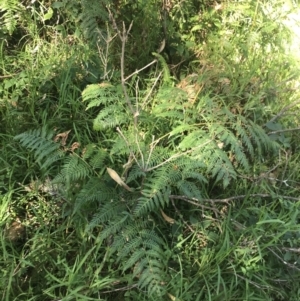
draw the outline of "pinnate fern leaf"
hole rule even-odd
[[[86,110],[87,110],[93,107],[97,107],[101,105],[106,105],[110,103],[117,103],[122,97],[118,88],[114,86],[109,83],[103,83],[99,84],[94,84],[88,85],[82,93],[82,98],[84,102],[88,102],[88,104]]]
[[[34,155],[38,163],[40,164],[41,168],[45,168],[49,167],[52,163],[57,161],[66,154],[60,148],[60,144],[53,141],[54,132],[49,130],[45,128],[30,130],[18,135],[13,138],[20,141],[21,145],[34,152]]]
[[[164,207],[165,205],[169,203],[169,196],[171,192],[168,186],[160,190],[151,189],[153,190],[144,189],[142,192],[142,196],[138,198],[136,206],[134,209],[134,215],[139,216],[143,216],[149,212],[156,211],[160,208]]]

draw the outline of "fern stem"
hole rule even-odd
[[[184,152],[175,154],[173,155],[168,159],[164,161],[157,165],[145,170],[145,172],[148,172],[158,168],[175,159],[179,157],[183,156],[192,152],[199,148],[204,146],[209,143],[213,141],[211,140],[209,140],[202,144],[197,147],[196,147]]]
[[[127,145],[127,146],[130,150],[130,153],[131,155],[134,159],[137,165],[141,168],[142,168],[139,163],[134,153],[131,148],[129,143],[119,127],[117,127],[117,130],[120,135],[123,139]]]

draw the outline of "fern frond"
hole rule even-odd
[[[100,235],[100,239],[103,240],[107,238],[111,235],[112,235],[116,234],[127,226],[131,219],[130,214],[126,211],[122,211],[119,215],[114,214],[114,219],[110,221],[110,223],[104,229],[101,233]]]
[[[92,174],[92,172],[93,172],[91,168],[88,164],[75,154],[70,154],[64,161],[64,163],[61,172],[55,177],[53,181],[56,182],[60,182],[60,181],[69,183],[84,179],[88,176]]]
[[[120,136],[116,136],[116,137],[113,144],[111,149],[110,154],[112,156],[116,154],[121,155],[129,155],[131,151],[131,149],[127,146],[127,142],[121,137]]]
[[[241,165],[245,170],[249,170],[249,163],[247,158],[244,152],[245,151],[243,146],[239,139],[231,130],[226,127],[222,125],[212,125],[210,128],[211,133],[219,140],[224,143],[224,148],[225,150],[228,146],[230,148],[231,152],[235,155],[235,159],[237,163]],[[221,161],[228,162],[223,155],[224,160]],[[227,164],[227,166],[229,169],[231,164]],[[221,152],[224,153],[223,149]],[[245,134],[245,132],[242,133]],[[246,140],[245,137],[244,140]],[[218,153],[220,153],[219,150]]]
[[[187,179],[193,179],[198,181],[199,183],[204,184],[208,183],[207,179],[198,171],[186,169],[180,174],[182,174],[182,178]]]
[[[131,255],[126,263],[123,268],[123,271],[125,271],[133,267],[134,267],[133,271],[133,275],[134,277],[142,273],[147,267],[148,261],[146,257],[146,250],[140,247],[140,240],[138,243],[138,247]]]
[[[179,190],[179,193],[186,196],[186,197],[193,198],[202,198],[202,194],[200,189],[199,188],[194,182],[184,180],[180,180],[176,185],[176,186]]]
[[[0,4],[0,10],[1,14],[0,23],[0,27],[5,28],[8,32],[11,35],[16,28],[19,18],[20,11],[25,10],[25,9],[22,5],[19,0],[2,0]]]
[[[148,263],[151,266],[145,270],[144,270],[139,279],[139,287],[142,289],[147,288],[149,296],[153,296],[162,297],[166,292],[166,288],[163,284],[165,283],[165,274],[159,266],[157,267],[156,265],[157,261],[153,261],[149,260]]]
[[[53,163],[57,161],[66,154],[60,148],[60,144],[53,141],[54,132],[49,130],[45,128],[31,130],[18,135],[13,138],[20,141],[21,145],[29,149],[34,152],[34,155],[38,163],[40,164],[41,168],[47,168]],[[42,163],[43,159],[45,161]]]
[[[204,170],[202,169],[206,167],[205,161],[204,163],[202,153],[206,150],[205,146],[204,148],[199,150],[195,150],[195,152],[191,152],[190,156],[187,155],[176,158],[177,159],[172,162],[174,166],[181,169],[181,171],[183,178],[187,178],[191,171],[195,171]]]
[[[134,165],[130,170],[129,174],[127,178],[127,182],[129,183],[130,182],[138,179],[142,179],[146,177],[146,173],[137,165]]]
[[[94,121],[94,130],[100,130],[113,127],[120,125],[124,123],[130,123],[129,115],[126,112],[127,107],[124,102],[124,98],[120,91],[120,89],[118,86],[114,86],[108,83],[102,83],[100,84],[96,84],[88,85],[86,89],[82,92],[82,96],[83,100],[88,102],[87,110],[94,107],[102,106],[100,111],[98,115]]]
[[[184,109],[183,105],[187,99],[187,94],[180,89],[174,87],[170,87],[162,87],[158,93],[155,97],[155,105],[152,109],[152,114],[157,118],[168,118],[167,123],[168,126],[171,126],[171,132],[173,124],[177,125],[179,121],[180,123],[184,121],[187,115]]]
[[[256,150],[259,154],[261,156],[263,152],[274,153],[278,151],[278,146],[275,141],[274,141],[270,138],[262,127],[256,124],[252,121],[249,121],[249,126],[246,128],[248,129],[253,141],[254,141],[256,146]]]
[[[248,124],[245,118],[241,116],[239,116],[236,121],[234,119],[231,124],[231,125],[236,134],[236,137],[240,140],[242,145],[245,147],[245,151],[252,157],[254,156],[254,149],[250,134],[248,130]]]
[[[248,160],[244,152],[244,150],[240,143],[237,142],[231,145],[231,152],[235,154],[235,158],[238,163],[242,166],[244,170],[249,171],[249,169],[250,169]]]
[[[232,179],[236,179],[237,174],[236,173],[235,169],[233,168],[232,164],[229,164],[228,160],[220,160],[216,162],[218,163],[217,164],[212,170],[212,177],[216,177],[216,182],[223,180],[223,186],[224,188],[228,186]]]
[[[175,179],[181,177],[175,169],[174,172],[170,174],[168,171],[173,167],[167,163],[166,165],[159,168],[153,174],[151,178],[149,176],[146,183],[144,183],[144,187],[147,187],[148,189],[157,190],[163,189],[166,185],[170,185],[173,182],[172,177],[173,175]]]
[[[92,169],[94,169],[103,168],[105,165],[105,160],[107,159],[108,155],[106,151],[104,149],[100,148],[96,148],[93,156],[88,161],[88,162]]]
[[[82,98],[84,102],[87,101],[88,103],[86,110],[90,109],[90,108],[102,105],[106,105],[110,103],[117,103],[122,97],[122,96],[119,91],[116,87],[108,83],[103,83],[99,84],[94,84],[88,85],[82,93]]]
[[[187,134],[178,145],[178,149],[184,151],[189,149],[194,148],[204,143],[209,140],[209,137],[206,132],[200,129],[198,130],[192,131],[192,132]]]
[[[105,107],[98,115],[94,120],[93,126],[94,125],[94,130],[103,130],[107,128],[111,128],[122,125],[123,124],[128,124],[130,121],[129,115],[125,112],[125,110],[123,106],[119,104],[115,104],[115,105]]]
[[[97,0],[81,0],[82,5],[81,24],[81,28],[82,28],[86,38],[94,42],[96,42],[104,36],[100,34],[101,27],[100,25],[102,22],[102,25],[109,21],[108,18],[108,13],[105,6],[111,4],[106,0],[97,1]]]
[[[82,153],[82,156],[83,160],[87,160],[91,158],[95,153],[97,149],[97,145],[92,143],[93,144],[90,144],[86,145]]]
[[[166,245],[163,239],[157,235],[157,233],[152,229],[139,228],[142,226],[138,224],[135,231],[137,234],[133,240],[129,239],[118,254],[118,261],[123,262],[123,272],[133,267],[133,275],[140,277],[138,282],[141,289],[147,287],[150,295],[157,294],[161,295],[164,291],[163,284],[166,280],[166,268],[167,259],[164,250],[166,249]],[[127,232],[126,227],[123,232]],[[140,231],[136,232],[138,228]]]
[[[163,79],[165,81],[163,82],[167,84],[172,82],[170,72],[169,67],[163,56],[157,53],[153,52],[152,55],[156,57],[162,66],[163,68],[164,74]]]
[[[236,178],[237,174],[234,167],[230,161],[227,155],[224,151],[217,148],[215,150],[211,150],[203,153],[203,158],[207,164],[207,168],[206,172],[212,176],[210,177],[216,177],[216,181],[223,181],[223,187],[227,187],[231,180]]]
[[[156,115],[157,117],[168,118],[169,118],[169,121],[176,120],[182,120],[184,116],[183,113],[183,112],[172,110],[172,109],[170,110],[169,106],[166,106],[164,110],[160,113]]]
[[[197,127],[194,125],[187,124],[185,123],[181,123],[181,124],[177,126],[173,129],[172,130],[169,134],[169,137],[176,136],[178,135],[176,134],[181,134],[185,132],[190,132],[194,130],[197,130]]]
[[[134,223],[129,223],[118,235],[117,240],[116,238],[111,246],[112,253],[113,252],[120,252],[128,254],[133,252],[136,246],[139,246],[139,243],[136,245],[136,237],[140,235],[138,234],[137,233],[137,229],[147,229],[149,226],[149,222],[144,220],[139,220]]]
[[[127,236],[128,231],[126,231],[126,236],[127,242],[120,248],[118,253],[119,257],[118,261],[123,260],[121,259],[129,255],[133,250],[137,250],[135,252],[140,253],[140,254],[142,258],[145,254],[143,252],[144,248],[141,248],[142,242],[140,234],[138,236],[135,228],[135,237],[131,237]],[[127,262],[123,269],[123,271],[134,266],[139,259],[138,256],[134,256],[134,252],[133,253],[130,257],[131,257],[131,264],[130,264]],[[133,262],[133,260],[132,256],[135,258]]]
[[[85,37],[94,41],[96,41],[100,38],[99,33],[100,28],[99,30],[97,19],[95,16],[90,16],[88,17],[84,15],[82,15],[82,22],[81,26],[83,29]]]
[[[95,202],[101,206],[102,206],[104,202],[109,202],[114,199],[117,199],[118,197],[117,191],[108,186],[103,180],[97,177],[98,178],[92,178],[85,184],[83,186],[77,196],[75,200],[75,203],[73,213],[77,212],[84,206],[88,204],[93,203]],[[102,222],[106,221],[105,218],[100,215],[99,219],[100,218]],[[102,213],[106,212],[107,211],[103,211]]]
[[[108,202],[104,205],[100,207],[98,212],[94,214],[93,218],[92,219],[89,223],[86,229],[86,231],[90,231],[91,230],[95,227],[101,225],[103,225],[109,221],[111,221],[120,216],[121,212],[122,212],[127,209],[126,208],[126,204],[125,203],[121,203],[114,201],[116,202]],[[104,234],[104,238],[108,238],[109,234],[106,237]]]
[[[169,203],[169,196],[171,193],[169,187],[166,187],[160,190],[153,190],[143,189],[142,192],[142,197],[138,198],[137,203],[134,209],[133,214],[136,216],[143,216],[149,212],[155,211]]]
[[[66,152],[60,149],[54,148],[53,146],[52,151],[52,152],[47,155],[43,156],[41,158],[41,154],[37,160],[39,162],[40,162],[45,159],[44,163],[41,163],[40,167],[43,171],[44,170],[52,166],[63,158],[66,154]]]
[[[173,153],[174,152],[170,153],[170,150],[166,148],[158,146],[156,146],[153,152],[148,151],[146,154],[147,160],[147,168],[150,168],[156,166],[170,157]]]

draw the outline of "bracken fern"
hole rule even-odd
[[[139,114],[143,118],[134,120],[118,87],[106,83],[89,85],[82,93],[82,98],[87,104],[87,109],[100,109],[94,121],[94,128],[107,134],[110,138],[105,142],[106,148],[91,144],[76,153],[71,151],[63,152],[59,144],[53,141],[53,133],[49,133],[44,129],[27,132],[15,137],[26,147],[34,151],[35,155],[44,167],[56,158],[62,160],[59,174],[53,180],[64,184],[67,188],[78,182],[80,187],[75,197],[73,214],[88,211],[89,205],[93,204],[93,216],[86,228],[87,233],[91,233],[96,226],[101,228],[100,241],[109,245],[110,254],[116,254],[123,273],[131,273],[138,283],[141,289],[147,289],[150,294],[163,295],[166,291],[164,284],[168,278],[167,262],[169,251],[166,239],[157,229],[156,220],[162,218],[160,211],[168,206],[171,196],[178,195],[201,202],[205,195],[206,187],[209,181],[213,181],[226,187],[236,178],[238,173],[248,173],[250,160],[260,160],[264,154],[274,152],[277,147],[260,126],[238,114],[234,114],[220,102],[214,102],[206,95],[198,97],[192,106],[186,92],[165,82],[153,98],[152,104],[145,106]],[[125,181],[132,191],[126,191],[115,183],[105,171],[107,167],[113,168]],[[60,153],[64,153],[64,157],[58,157]],[[138,102],[135,107],[139,109]]]

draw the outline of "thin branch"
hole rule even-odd
[[[135,125],[137,123],[136,120],[137,116],[135,111],[130,100],[129,96],[127,92],[126,83],[124,76],[125,70],[125,61],[124,63],[125,57],[125,47],[127,39],[127,37],[131,29],[133,23],[131,21],[131,23],[128,30],[126,31],[125,23],[123,21],[123,35],[121,38],[122,45],[121,60],[121,82],[123,90],[124,95],[129,108],[130,108],[130,110],[134,116],[135,121]]]
[[[126,84],[126,80],[124,75],[125,73],[125,48],[127,40],[127,38],[131,30],[133,24],[133,20],[130,24],[128,29],[127,30],[124,21],[123,24],[123,29],[122,34],[118,27],[114,18],[109,8],[107,8],[109,12],[109,17],[113,25],[113,27],[117,32],[122,44],[121,53],[121,60],[120,64],[121,72],[121,83],[125,99],[129,108],[132,113],[133,114],[135,127],[137,126],[137,119],[138,113],[134,108],[130,100],[129,96],[127,92]]]
[[[288,186],[287,182],[286,184],[287,180],[284,180],[288,166],[289,163],[290,151],[284,151],[285,153],[285,165],[283,171],[282,170],[281,182],[279,186],[280,189],[283,183],[287,186]]]
[[[204,143],[196,147],[182,153],[178,153],[174,155],[173,155],[168,159],[157,165],[150,168],[144,171],[147,172],[151,171],[153,170],[164,165],[169,162],[177,158],[185,155],[192,152],[201,147],[202,147],[207,144],[213,141],[211,140],[209,140]]]
[[[300,127],[296,128],[293,128],[289,129],[279,130],[266,133],[269,134],[267,135],[282,133],[287,132],[300,130]]]
[[[266,285],[261,285],[247,278],[235,273],[236,276],[244,280],[249,282],[251,284],[260,289],[271,289],[271,287]]]
[[[106,39],[100,30],[98,30],[98,32],[101,36],[102,40],[104,41],[106,45],[105,50],[105,54],[104,52],[97,42],[98,53],[104,68],[104,74],[102,77],[105,81],[105,79],[107,80],[111,79],[108,76],[111,71],[107,71],[109,52],[110,44],[113,40],[118,34],[117,33],[113,36],[110,35],[110,31],[108,25],[107,28],[107,33],[108,37]]]
[[[0,79],[6,78],[10,78],[14,76],[20,74],[18,73],[13,73],[15,74],[4,75],[0,76]]]
[[[221,199],[205,199],[189,198],[185,196],[170,195],[170,198],[179,199],[187,202],[197,206],[201,206],[202,205],[198,203],[201,202],[220,203],[224,203],[228,204],[230,201],[243,199],[246,198],[253,197],[272,198],[276,197],[281,198],[282,198],[294,201],[300,201],[300,198],[293,197],[280,195],[262,194],[257,193],[259,194],[254,194],[242,195]]]
[[[268,246],[268,250],[272,252],[280,261],[289,267],[293,269],[295,269],[299,271],[300,271],[300,268],[299,268],[294,265],[287,262],[283,259],[269,247]]]
[[[155,81],[150,90],[146,96],[143,102],[142,107],[142,108],[146,106],[147,104],[147,102],[153,91],[155,87],[163,72],[162,70],[156,78]]]
[[[278,114],[273,117],[269,122],[273,122],[277,119],[283,116],[286,111],[287,111],[296,105],[300,103],[300,100],[297,100],[295,101],[281,110]]]
[[[141,167],[135,155],[134,154],[134,153],[131,148],[129,143],[119,127],[117,127],[117,130],[118,132],[125,142],[127,146],[130,150],[130,154],[134,159],[138,166],[141,168]]]
[[[199,200],[195,198],[190,198],[183,196],[170,195],[169,197],[171,200],[178,199],[182,200],[195,206],[199,207],[203,209],[206,209],[214,211],[216,214],[217,216],[218,212],[220,214],[219,210],[215,208],[209,207],[199,203]],[[198,202],[195,202],[196,201]]]
[[[135,141],[138,148],[139,153],[141,157],[143,169],[145,165],[145,163],[144,156],[142,151],[140,147],[139,138],[138,140],[138,135],[141,135],[137,132],[139,131],[136,131],[135,136]]]
[[[152,134],[152,143],[150,145],[150,150],[148,158],[145,166],[144,167],[147,171],[149,164],[152,153],[156,145],[153,145],[154,140],[154,136]]]
[[[300,255],[300,248],[289,248],[283,247],[282,249],[286,251],[297,253],[299,253]]]
[[[157,62],[157,59],[154,60],[145,66],[140,69],[135,71],[124,79],[124,81],[126,81],[136,74],[137,74],[143,70],[147,68]]]
[[[145,164],[144,157],[144,156],[140,146],[139,138],[140,134],[138,130],[137,131],[137,126],[136,124],[135,131],[135,141],[139,151],[142,162],[143,169]],[[136,82],[136,89],[135,93],[136,97],[136,112],[139,112],[138,100],[139,96],[139,88],[138,90],[139,79],[137,79]]]

